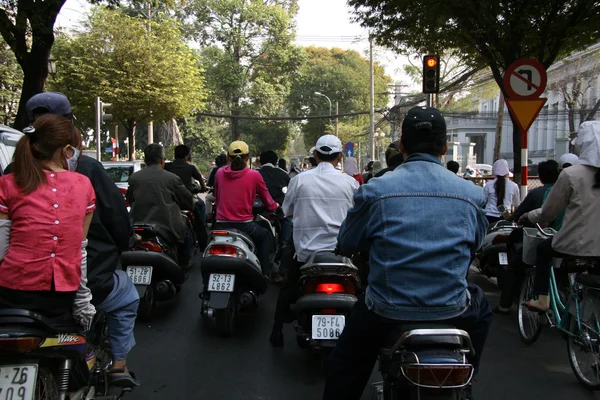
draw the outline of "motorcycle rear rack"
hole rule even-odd
[[[391,356],[393,355],[402,348],[407,339],[417,336],[455,336],[462,339],[464,348],[469,350],[471,354],[475,354],[469,334],[466,331],[457,329],[413,329],[403,334],[390,349],[381,349],[381,354],[385,356]]]

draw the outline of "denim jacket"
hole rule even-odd
[[[466,277],[472,253],[481,245],[488,224],[483,209],[485,202],[482,188],[457,176],[446,169],[436,157],[425,154],[413,154],[399,167],[381,177],[370,180],[368,184],[362,185],[355,196],[355,206],[349,211],[338,235],[339,246],[343,254],[370,251],[370,269],[366,299],[367,306],[378,315],[395,320],[415,321],[440,320],[450,319],[464,312],[468,306]]]

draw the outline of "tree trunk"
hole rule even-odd
[[[232,141],[235,141],[240,140],[239,123],[239,119],[237,118],[231,118],[230,120],[232,137]],[[232,108],[231,113],[232,116],[237,116],[241,113],[240,112],[237,108],[237,104],[239,103],[239,99],[235,99],[236,103],[233,103],[235,108]]]
[[[504,97],[501,91],[500,93],[497,116],[496,131],[494,147],[494,151],[493,160],[495,161],[499,159],[501,150],[502,138],[503,123],[504,115]]]
[[[575,104],[570,104],[566,104],[568,111],[568,119],[569,133],[576,131],[575,124]]]
[[[129,161],[134,161],[135,159],[135,147],[136,149],[135,140],[135,133],[137,121],[134,119],[130,119],[132,120],[129,120],[126,127],[127,129],[128,141],[128,145]]]
[[[48,59],[50,54],[50,49],[52,44],[47,48],[42,48],[38,47],[37,51],[33,51],[25,57],[26,62],[21,66],[23,70],[23,82],[18,111],[14,123],[14,129],[21,130],[28,126],[30,122],[27,113],[26,104],[29,99],[36,94],[41,93],[44,89],[46,78],[48,73],[47,68]]]
[[[596,114],[600,108],[600,99],[598,99],[595,104],[590,111],[589,111],[585,120],[586,121],[594,120]]]

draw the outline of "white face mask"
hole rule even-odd
[[[66,157],[68,168],[69,171],[73,172],[76,170],[78,162],[79,154],[80,153],[78,149],[73,147],[71,147],[73,150],[73,156],[71,157]]]

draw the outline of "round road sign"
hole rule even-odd
[[[547,82],[547,76],[546,71],[542,64],[533,59],[524,58],[516,61],[505,71],[504,78],[504,86],[509,98],[518,98],[529,99],[538,98],[545,90]]]

